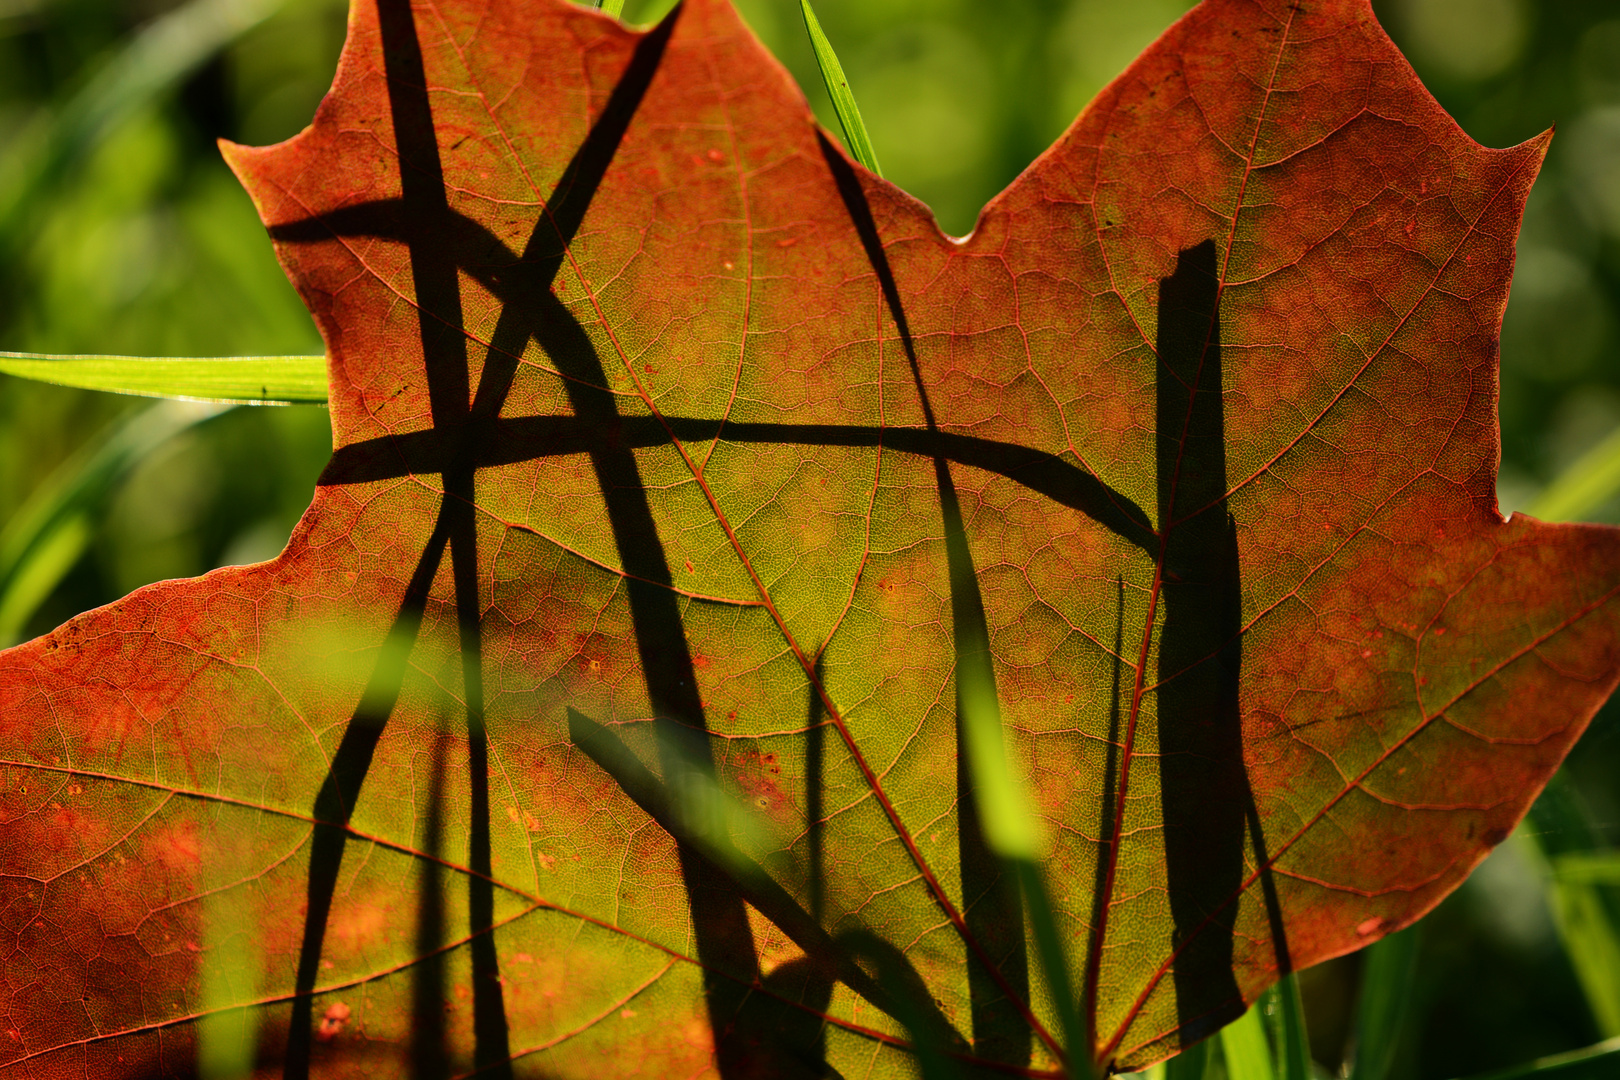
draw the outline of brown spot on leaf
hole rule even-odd
[[[316,1038],[322,1042],[328,1042],[336,1038],[342,1031],[352,1014],[350,1007],[342,1002],[335,1002],[327,1008],[316,1032]]]

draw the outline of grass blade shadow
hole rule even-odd
[[[787,935],[819,969],[823,978],[840,981],[923,1039],[959,1052],[967,1046],[940,1012],[915,971],[893,947],[874,938],[856,936],[863,955],[882,955],[881,969],[889,975],[874,979],[855,962],[841,935],[836,941],[767,871],[737,847],[732,835],[754,828],[755,817],[714,783],[704,784],[689,773],[685,785],[672,784],[656,775],[607,727],[570,708],[568,716],[570,737],[575,746],[608,774],[638,807],[733,886],[736,892]],[[912,988],[898,997],[890,984]]]

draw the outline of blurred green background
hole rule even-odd
[[[217,355],[320,352],[312,322],[281,273],[249,202],[219,158],[215,138],[264,145],[306,125],[329,82],[344,35],[344,4],[333,0],[0,0],[0,350]],[[1377,13],[1433,92],[1476,140],[1505,147],[1556,124],[1559,132],[1529,204],[1502,342],[1503,508],[1520,508],[1620,426],[1620,9],[1616,0],[1380,0]],[[325,410],[310,407],[211,409],[166,405],[75,499],[70,485],[88,454],[150,402],[0,378],[0,524],[57,514],[51,549],[20,570],[23,600],[0,612],[0,644],[31,636],[145,583],[275,555],[305,506],[331,439]],[[1189,5],[1168,0],[823,0],[816,9],[843,62],[887,177],[931,204],[946,232],[967,233],[980,206],[1027,166],[1107,80]],[[1620,1032],[1578,980],[1558,932],[1571,918],[1547,887],[1546,855],[1612,846],[1620,832],[1620,713],[1611,705],[1574,752],[1556,812],[1544,810],[1422,926],[1417,984],[1392,1077],[1443,1080],[1585,1045]],[[1351,956],[1305,974],[1314,1057],[1336,1075],[1345,1057],[1361,960]],[[794,0],[738,0],[747,19],[792,71],[829,128],[837,130]],[[629,0],[627,19],[644,23],[668,9],[669,2]],[[1586,517],[1620,522],[1620,500],[1610,498]],[[0,531],[0,579],[4,579],[7,535]]]

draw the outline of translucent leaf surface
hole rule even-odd
[[[1494,151],[1473,144],[1427,95],[1360,0],[1210,0],[1150,47],[958,241],[940,234],[924,206],[849,162],[815,126],[799,92],[722,0],[692,0],[649,33],[559,0],[359,0],[337,82],[310,129],[279,147],[227,150],[326,338],[336,452],[288,549],[272,563],[152,586],[0,656],[0,804],[11,1029],[0,1048],[14,1075],[156,1075],[235,1058],[215,1040],[253,1037],[266,1075],[899,1075],[979,1062],[1015,1072],[1059,1069],[1062,1033],[1039,975],[1017,877],[993,855],[959,744],[959,715],[994,708],[1043,838],[1044,868],[1097,1064],[1138,1068],[1235,1018],[1280,974],[1365,945],[1423,915],[1507,835],[1620,674],[1620,532],[1497,514],[1496,343],[1521,208],[1547,142]]]

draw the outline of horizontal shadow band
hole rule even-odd
[[[653,447],[671,440],[700,441],[722,436],[728,442],[812,446],[872,447],[942,459],[1001,475],[1089,517],[1153,558],[1158,554],[1157,538],[1145,513],[1131,501],[1090,474],[1058,456],[1014,444],[923,429],[853,425],[746,423],[684,418],[624,417],[608,429],[577,416],[536,416],[478,422],[449,437],[438,429],[382,437],[344,446],[336,452],[318,482],[323,486],[363,483],[412,475],[443,472],[452,461],[469,459],[475,467],[486,468],[546,457],[588,453],[608,447],[620,450]]]

